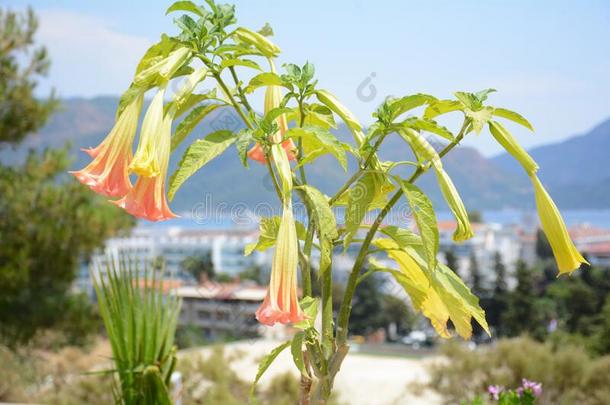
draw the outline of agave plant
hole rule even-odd
[[[168,205],[187,179],[233,145],[245,168],[249,158],[266,166],[281,204],[282,215],[262,218],[259,240],[244,252],[274,248],[269,289],[256,317],[263,325],[291,324],[300,332],[273,351],[262,361],[255,384],[280,352],[289,347],[301,376],[301,403],[327,403],[335,378],[349,350],[349,323],[354,292],[363,278],[380,271],[394,278],[410,297],[414,308],[424,314],[441,337],[450,337],[453,331],[465,339],[471,338],[473,320],[489,331],[479,300],[453,271],[438,261],[439,233],[435,211],[429,198],[415,183],[426,171],[434,172],[441,192],[458,223],[453,238],[458,244],[474,236],[463,200],[443,166],[442,159],[472,133],[479,135],[485,130],[520,163],[532,183],[542,228],[554,252],[560,274],[573,272],[585,261],[571,240],[561,215],[537,176],[538,166],[500,121],[533,129],[528,120],[513,111],[486,103],[493,89],[476,92],[456,92],[450,100],[421,93],[386,99],[373,114],[374,123],[366,129],[332,93],[318,87],[313,64],[285,64],[281,73],[274,65],[281,49],[270,40],[274,32],[268,24],[258,31],[236,25],[235,8],[209,0],[203,5],[181,0],[170,6],[166,13],[181,13],[175,20],[179,33],[174,36],[162,35],[160,41],[148,49],[137,66],[132,83],[120,99],[115,126],[101,145],[87,151],[94,160],[74,176],[95,191],[118,199],[113,202],[137,217],[158,222],[175,217]],[[172,312],[164,315],[149,313],[155,305],[134,292],[132,280],[115,274],[100,295],[116,290],[104,300],[105,316],[120,371],[124,398],[151,393],[139,386],[146,376],[160,389],[171,368],[170,332],[176,315]],[[169,157],[205,117],[218,109],[233,109],[243,122],[243,130],[217,129],[194,141],[184,153],[174,173],[168,177]],[[335,194],[327,196],[308,181],[307,170],[321,155],[333,155],[346,173],[350,157],[357,167]],[[353,243],[358,251],[337,315],[333,311],[333,258],[338,248],[348,249]],[[383,162],[377,153],[384,140],[396,136],[403,141],[405,159],[397,162]],[[415,224],[384,224],[386,216],[402,198],[410,205]],[[133,151],[143,96],[151,91],[154,96],[144,116],[135,155]],[[307,206],[307,224],[298,223],[292,211],[295,195]],[[340,142],[333,133],[339,118],[353,134],[353,143]],[[454,132],[435,121],[446,114],[458,115],[463,123]],[[264,108],[253,108],[251,94],[264,89]],[[166,90],[170,81],[183,82],[171,100],[165,100]],[[375,258],[385,254],[394,265],[388,268]],[[407,164],[413,168],[409,176],[394,170]],[[367,212],[377,215],[371,224],[363,224]],[[197,88],[203,83],[215,88],[204,93]],[[345,215],[338,218],[335,207],[344,206]],[[319,283],[319,297],[313,294],[312,283]],[[321,313],[321,329],[312,321]],[[312,277],[312,266],[318,268],[318,278]],[[153,301],[162,307],[160,294]],[[130,176],[139,176],[132,186]]]
[[[169,389],[170,378],[176,363],[176,349],[174,342],[177,318],[180,310],[180,300],[172,295],[164,295],[156,273],[140,266],[134,261],[121,259],[115,265],[115,260],[109,259],[105,273],[93,277],[99,308],[112,349],[114,366],[112,371],[118,378],[115,394],[116,403],[125,405],[172,404]]]

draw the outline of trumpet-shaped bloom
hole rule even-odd
[[[163,120],[156,140],[156,144],[153,148],[156,154],[155,158],[159,164],[159,174],[153,177],[140,176],[135,185],[124,197],[114,203],[134,216],[152,221],[162,221],[177,217],[171,210],[168,205],[165,191],[167,173],[169,162],[171,139],[171,127],[173,119],[172,115],[168,114]]]
[[[581,264],[589,264],[576,248],[569,235],[564,222],[555,204],[535,174],[531,174],[530,178],[534,187],[536,204],[542,228],[548,240],[553,252],[560,274],[573,272],[579,268]]]
[[[289,160],[293,160],[296,159],[296,148],[292,139],[282,140],[288,129],[287,120],[285,114],[281,114],[276,120],[279,130],[269,139],[273,143],[281,143],[283,148],[286,152]],[[282,99],[281,88],[278,86],[268,86],[265,93],[264,110],[265,114],[279,106]],[[254,147],[249,150],[247,156],[251,159],[259,162],[265,165],[266,161],[264,150],[261,145],[257,143]]]
[[[161,171],[159,159],[159,153],[157,149],[159,145],[160,131],[163,125],[163,117],[164,113],[163,108],[164,89],[162,87],[154,97],[145,115],[143,122],[138,145],[134,158],[129,167],[131,171],[141,176],[150,177],[154,177],[159,175]]]
[[[262,164],[266,164],[266,159],[264,151],[261,145],[258,143],[248,151],[247,156],[251,159],[259,162]],[[291,161],[296,159],[296,147],[292,139],[287,139],[281,144],[288,157]]]
[[[256,317],[259,322],[272,327],[276,322],[284,324],[297,323],[305,319],[299,304],[297,294],[297,276],[298,244],[296,228],[291,207],[285,205],[278,233],[277,242],[272,263],[270,283],[266,296],[262,304],[256,312]]]
[[[437,168],[436,171],[438,182],[442,193],[457,222],[457,227],[453,235],[454,241],[461,242],[469,239],[474,236],[466,209],[457,190],[447,173],[441,168]]]
[[[277,322],[285,324],[299,322],[305,318],[298,301],[297,289],[298,242],[295,222],[293,216],[291,199],[292,187],[291,168],[285,151],[277,145],[273,145],[271,150],[282,186],[283,213],[278,232],[276,246],[272,263],[270,285],[263,303],[256,313],[256,317],[261,323],[271,326]]]
[[[138,123],[138,119],[142,105],[143,96],[139,95],[125,109],[120,115],[110,133],[98,147],[83,150],[94,159],[91,163],[82,170],[71,172],[80,182],[88,186],[97,193],[113,197],[121,197],[128,193],[132,187],[129,177],[128,167],[132,158],[132,146]]]
[[[444,170],[441,159],[436,151],[423,136],[413,129],[407,128],[399,133],[411,146],[418,159],[431,161],[430,162],[436,173],[439,186],[444,198],[457,221],[457,228],[453,235],[454,241],[461,242],[469,239],[474,236],[470,223],[466,209],[460,196],[451,179]]]

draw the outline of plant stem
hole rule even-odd
[[[242,103],[247,110],[251,112],[253,110],[249,103],[245,94],[242,87],[239,84],[239,80],[235,71],[234,66],[230,66],[229,69],[232,77],[235,83],[238,94]]]
[[[219,73],[213,71],[213,76],[233,106],[236,111],[240,116],[248,128],[253,129],[253,125],[244,113],[239,104],[235,99],[221,77]]]
[[[354,173],[339,190],[329,201],[329,205],[332,207],[336,202],[349,188],[364,172],[371,162],[377,151],[384,139],[387,134],[381,134],[378,139],[362,165],[358,168],[360,169]]]
[[[301,267],[302,275],[302,280],[303,296],[312,296],[311,269],[311,255],[313,242],[314,228],[314,224],[311,219],[311,215],[308,209],[309,220],[306,237],[303,248],[303,253],[305,257],[304,263]]]
[[[338,320],[337,335],[338,345],[341,346],[347,343],[349,317],[351,312],[353,295],[359,278],[360,272],[366,258],[370,244],[377,230],[389,212],[404,194],[400,188],[391,198],[380,212],[367,233],[358,254],[348,280],[339,313]],[[439,157],[443,157],[458,144],[463,138],[469,121],[465,119],[458,136],[439,153]],[[420,166],[416,169],[407,182],[412,183],[416,181],[428,168]]]

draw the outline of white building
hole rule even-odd
[[[514,274],[515,266],[522,254],[521,232],[520,227],[513,225],[506,226],[495,223],[478,223],[472,224],[474,235],[471,239],[460,243],[455,243],[452,238],[453,233],[457,225],[455,221],[439,221],[438,225],[439,229],[439,260],[445,260],[445,253],[451,251],[457,259],[458,269],[454,269],[464,278],[468,280],[470,276],[471,255],[475,258],[485,283],[489,285],[495,280],[494,266],[496,253],[499,253],[508,275]],[[509,285],[511,277],[509,277]]]

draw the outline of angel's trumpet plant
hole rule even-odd
[[[373,116],[374,121],[367,130],[339,99],[327,90],[318,88],[313,65],[285,64],[282,75],[275,71],[274,62],[281,50],[267,37],[274,34],[268,25],[259,31],[235,26],[234,7],[207,0],[203,6],[190,1],[177,1],[167,11],[186,14],[176,19],[180,32],[175,36],[162,35],[160,42],[150,47],[138,65],[133,82],[122,97],[116,124],[106,139],[96,148],[87,150],[94,162],[73,175],[97,192],[120,198],[114,202],[134,216],[154,221],[170,219],[176,216],[167,204],[166,187],[170,200],[189,177],[234,145],[242,164],[247,167],[247,157],[265,164],[282,206],[281,216],[261,219],[259,241],[248,246],[247,251],[273,249],[270,280],[264,300],[254,315],[262,325],[289,324],[300,331],[264,358],[257,380],[281,350],[289,347],[301,375],[301,403],[328,403],[335,378],[349,350],[350,318],[355,292],[361,281],[379,271],[393,278],[411,298],[414,308],[424,314],[442,337],[449,337],[453,330],[466,339],[472,335],[472,319],[488,331],[484,312],[477,299],[456,273],[438,261],[440,234],[432,200],[415,184],[424,173],[434,170],[442,196],[456,218],[457,228],[452,238],[459,243],[473,236],[466,208],[442,161],[470,132],[479,133],[487,124],[496,140],[521,163],[533,184],[541,224],[556,257],[560,273],[571,272],[586,262],[577,250],[556,207],[536,175],[538,166],[494,117],[512,120],[531,129],[529,122],[513,111],[484,105],[491,89],[475,93],[457,92],[454,99],[441,100],[422,93],[387,99]],[[311,184],[308,169],[323,155],[333,155],[344,169],[354,171],[332,195],[326,195]],[[385,162],[377,154],[387,136],[396,132],[406,140],[405,157],[411,147],[418,161]],[[357,251],[340,300],[333,296],[336,271],[333,267],[335,251],[341,247]],[[403,222],[386,227],[385,218],[403,198],[408,202],[418,233]],[[219,127],[233,119],[215,121],[209,127],[198,124],[225,107],[232,108],[244,126]],[[461,128],[456,135],[432,119],[458,110],[464,115]],[[156,92],[145,115],[135,157],[131,155],[144,92]],[[184,152],[173,174],[168,178],[169,155],[194,132],[196,137]],[[186,75],[186,80],[171,102],[164,104],[164,93],[170,82]],[[296,221],[291,197],[295,191],[307,209],[304,224]],[[353,133],[353,143],[338,139],[333,132],[340,120]],[[263,86],[265,90],[263,106],[252,106],[248,95]],[[444,138],[441,149],[435,150],[423,133]],[[345,205],[343,223],[339,227],[334,207]],[[204,82],[215,87],[206,93],[195,92],[197,85]],[[414,165],[408,176],[394,168]],[[250,83],[243,83],[243,70],[250,69]],[[385,253],[389,261],[377,261],[371,256]],[[421,107],[423,114],[404,115]],[[132,187],[129,174],[139,177]],[[291,139],[298,139],[298,155]],[[131,377],[133,369],[121,370]],[[269,62],[269,72],[260,66]],[[288,121],[293,119],[294,127],[288,129]],[[172,134],[173,120],[179,120]]]
[[[128,193],[132,186],[129,177],[128,167],[132,158],[132,149],[143,99],[141,93],[123,110],[109,134],[97,147],[85,150],[94,160],[82,170],[71,172],[80,182],[88,186],[94,191],[99,194],[111,197],[121,197]]]

